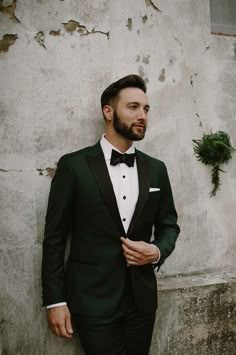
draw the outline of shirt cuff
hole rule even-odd
[[[158,263],[161,257],[161,253],[159,248],[154,244],[151,244],[158,250],[159,254],[158,258],[153,262],[151,263],[154,265]]]
[[[61,302],[59,303],[48,305],[45,307],[48,309],[56,307],[58,307],[63,306],[68,304],[65,302]]]

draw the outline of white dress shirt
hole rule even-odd
[[[137,168],[136,159],[133,167],[129,167],[124,163],[118,164],[114,166],[110,164],[112,149],[117,151],[122,154],[125,154],[121,152],[106,140],[105,135],[103,135],[100,142],[110,177],[112,184],[118,207],[120,215],[123,225],[125,232],[127,233],[137,202],[139,193],[139,185]],[[62,302],[46,306],[48,309],[59,306],[66,305],[66,302]],[[124,153],[129,154],[135,153],[135,149],[133,145]],[[159,248],[154,245],[158,250],[160,254]],[[155,263],[159,261],[159,257]]]
[[[121,152],[106,140],[105,136],[103,136],[100,142],[102,150],[103,151],[108,170],[112,184],[118,207],[121,218],[125,232],[127,232],[135,209],[138,198],[139,192],[139,188],[138,175],[136,161],[134,162],[134,166],[132,167],[127,166],[125,163],[114,165],[116,166],[110,165],[112,149],[117,151],[122,154],[124,154]],[[133,145],[124,153],[129,154],[136,153]]]

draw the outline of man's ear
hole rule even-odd
[[[103,113],[107,121],[112,121],[113,115],[113,110],[112,106],[108,105],[105,105],[103,108]]]

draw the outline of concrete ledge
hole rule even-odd
[[[152,345],[150,355],[158,355],[236,355],[236,272],[231,271],[219,273],[205,273],[186,276],[178,275],[180,276],[162,278],[158,279],[159,297],[159,308],[154,332]]]

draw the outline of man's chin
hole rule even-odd
[[[135,134],[133,135],[133,139],[131,140],[135,141],[138,141],[144,139],[145,135],[145,133],[141,133],[143,134]]]
[[[145,131],[146,131],[144,127],[135,127],[135,129],[133,129],[133,133],[132,131],[134,139],[132,140],[139,141],[137,140],[142,140],[145,136]]]

